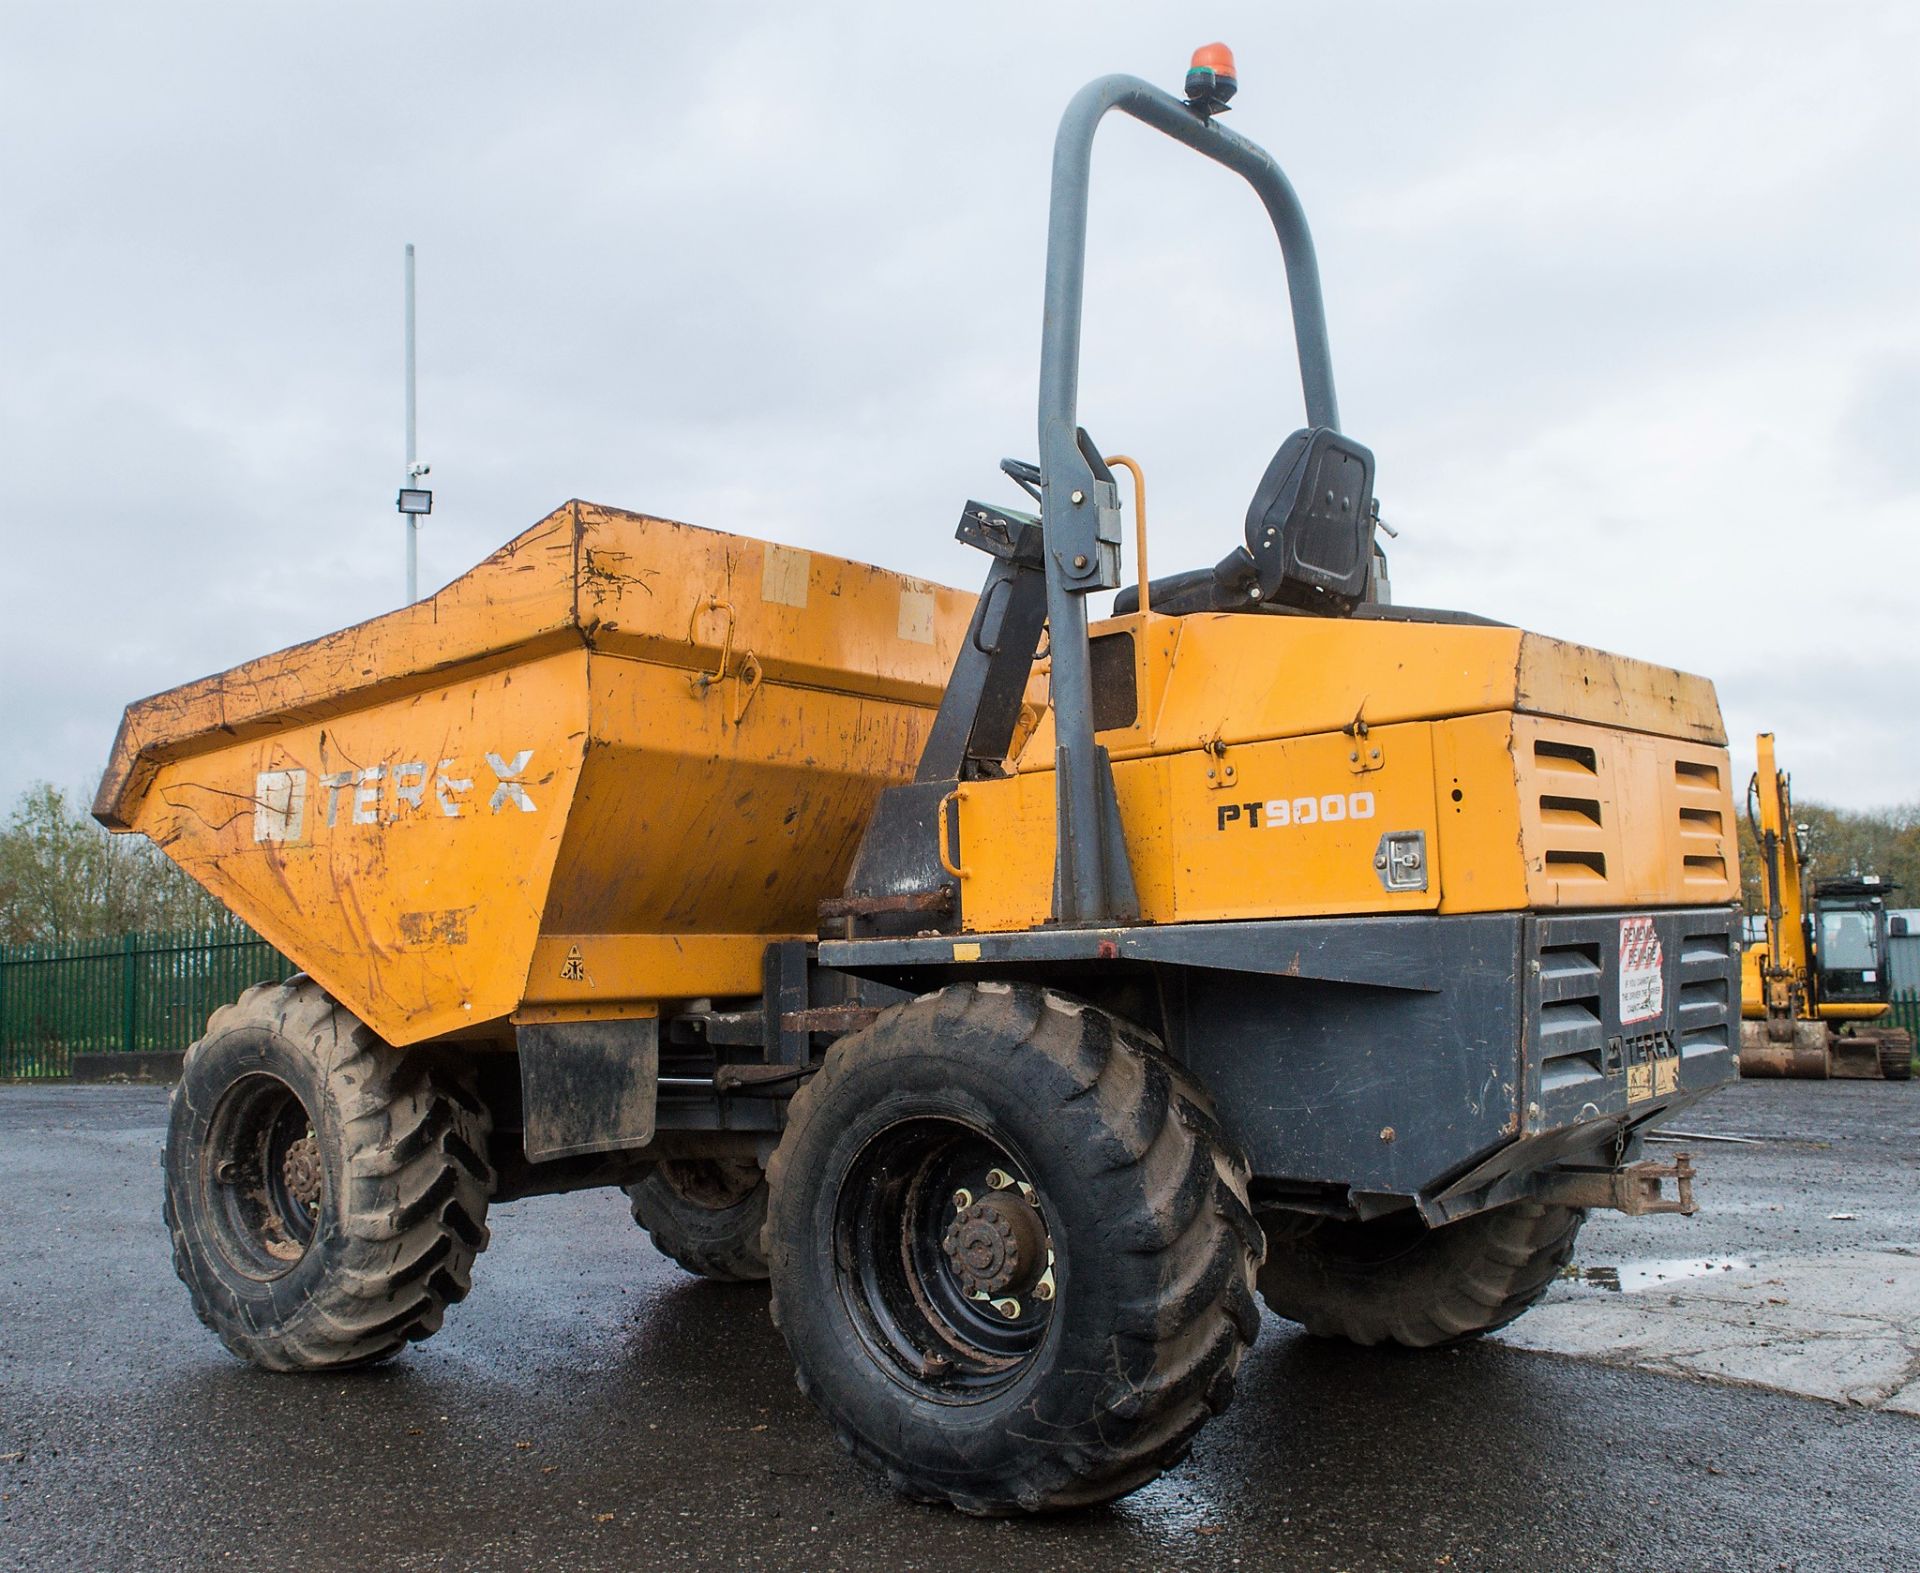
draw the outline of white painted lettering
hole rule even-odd
[[[529,749],[518,752],[510,762],[503,762],[498,754],[491,752],[486,753],[487,763],[499,782],[490,798],[490,811],[497,815],[507,803],[512,803],[523,812],[530,813],[535,812],[535,805],[518,778],[527,768],[534,753]]]
[[[416,813],[422,809],[427,777],[427,767],[424,762],[406,762],[393,766],[392,778],[397,803],[407,803]],[[394,818],[399,818],[397,806]]]
[[[1369,790],[1346,794],[1332,793],[1317,797],[1307,796],[1292,799],[1278,798],[1267,800],[1263,806],[1264,815],[1258,827],[1267,829],[1339,823],[1348,820],[1372,819],[1376,813],[1375,794]]]
[[[303,768],[259,772],[256,778],[254,836],[256,843],[280,843],[298,841],[303,833],[308,776]]]
[[[444,817],[460,817],[462,807],[458,796],[471,790],[473,784],[470,777],[457,778],[448,773],[454,768],[456,761],[450,758],[444,758],[439,761],[434,786],[435,796]]]
[[[356,771],[352,818],[354,824],[370,825],[379,823],[379,812],[381,793],[381,783],[386,777],[385,765],[374,765]]]
[[[329,827],[336,825],[339,794],[354,787],[357,772],[349,770],[327,774],[321,777],[321,785],[327,794],[327,810],[326,821]]]

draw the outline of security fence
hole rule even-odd
[[[1914,1038],[1916,1043],[1920,1045],[1920,992],[1903,991],[1894,993],[1892,1003],[1892,1023],[1906,1029]]]
[[[210,1013],[256,982],[285,977],[297,969],[263,939],[236,924],[201,932],[132,935],[60,945],[0,946],[0,1080],[66,1077],[76,1053],[183,1049],[200,1034]]]

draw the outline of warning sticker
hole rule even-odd
[[[1620,922],[1618,1003],[1620,1024],[1627,1025],[1659,1017],[1664,1009],[1663,950],[1652,917],[1622,918]]]

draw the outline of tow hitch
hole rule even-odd
[[[1644,1161],[1618,1170],[1554,1170],[1540,1176],[1536,1196],[1542,1201],[1590,1209],[1614,1209],[1632,1216],[1669,1213],[1692,1216],[1696,1211],[1692,1185],[1696,1172],[1688,1153],[1680,1152],[1669,1162]],[[1673,1181],[1676,1194],[1667,1196],[1664,1182]]]

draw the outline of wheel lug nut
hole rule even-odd
[[[1010,1320],[1018,1318],[1021,1313],[1021,1306],[1017,1300],[1010,1298],[1003,1298],[991,1301],[993,1308],[1006,1318]]]
[[[973,1204],[973,1197],[971,1192],[964,1188],[956,1190],[953,1195],[953,1204],[956,1210],[963,1213]]]
[[[1002,1190],[1011,1188],[1014,1184],[1013,1178],[1003,1170],[997,1168],[989,1170],[985,1181],[992,1190]]]
[[[1041,1302],[1049,1302],[1053,1297],[1054,1289],[1051,1281],[1049,1277],[1035,1284],[1031,1291],[1032,1297]]]

